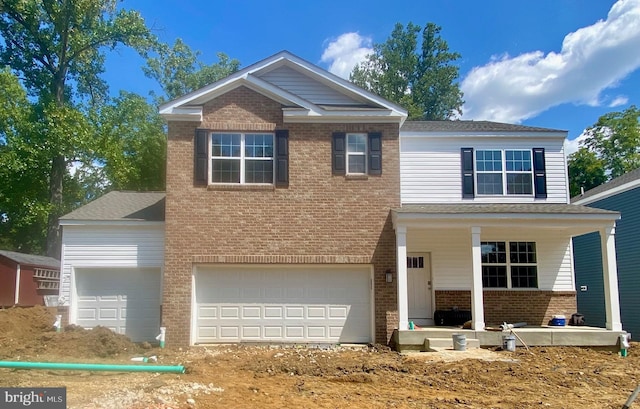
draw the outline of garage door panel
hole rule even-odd
[[[135,341],[142,341],[153,340],[158,333],[160,321],[160,305],[161,299],[160,288],[161,274],[159,269],[77,269],[75,274],[78,299],[76,308],[77,314],[76,324],[88,328],[103,326],[126,335]]]
[[[272,265],[239,268],[200,268],[196,274],[195,343],[220,342],[236,342],[244,340],[289,342],[371,342],[370,268],[299,266],[293,268],[281,267],[276,270]]]

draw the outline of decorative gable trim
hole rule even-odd
[[[403,123],[407,116],[407,111],[400,107],[360,88],[355,85],[285,51],[283,51],[231,75],[224,79],[162,105],[158,111],[166,120],[185,121],[202,121],[202,104],[240,86],[245,86],[282,104],[285,122],[316,122],[320,121],[343,122],[363,121],[374,122],[392,122]],[[297,71],[362,103],[363,110],[355,110],[346,105],[326,109],[258,77],[283,65],[287,66]]]

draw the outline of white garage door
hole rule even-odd
[[[273,266],[239,267],[220,266],[216,267],[200,267],[196,273],[195,288],[195,343],[254,341],[341,343],[371,343],[371,292],[370,267],[330,266]]]
[[[119,333],[124,334],[136,342],[154,340],[159,331],[160,321],[161,283],[161,274],[160,269],[77,269],[75,274],[78,299],[77,304],[76,324],[88,328],[103,326]]]

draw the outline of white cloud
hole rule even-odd
[[[321,60],[324,63],[329,63],[329,70],[330,72],[343,78],[348,79],[351,72],[358,63],[365,60],[366,56],[373,51],[371,38],[365,37],[355,32],[349,32],[341,35],[334,40],[329,42],[322,55]]]
[[[565,139],[564,145],[565,153],[567,156],[577,151],[580,147],[581,142],[583,142],[587,137],[586,130],[585,129],[579,136],[572,140]]]
[[[621,106],[622,105],[626,105],[628,102],[628,97],[624,96],[617,96],[608,106],[612,108],[615,107]]]
[[[518,122],[536,115],[551,107],[569,102],[596,106],[602,104],[600,94],[603,90],[616,86],[621,79],[640,67],[640,0],[620,0],[612,6],[606,19],[568,34],[564,39],[560,52],[550,52],[546,55],[541,51],[534,51],[513,57],[507,55],[496,57],[486,65],[474,68],[463,80],[461,86],[466,102],[463,108],[463,118],[468,119],[480,119],[510,122]],[[615,98],[614,103],[622,103],[622,98]]]

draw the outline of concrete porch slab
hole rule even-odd
[[[617,347],[620,334],[626,334],[626,331],[612,331],[595,327],[544,327],[529,327],[519,328],[512,330],[529,346],[592,346]],[[392,336],[392,344],[397,351],[418,351],[424,349],[426,338],[438,338],[452,340],[452,334],[465,334],[467,339],[477,339],[482,347],[503,346],[503,335],[510,335],[510,331],[479,331],[454,327],[428,327],[415,330],[395,330]],[[523,346],[522,342],[516,338],[516,346]]]

